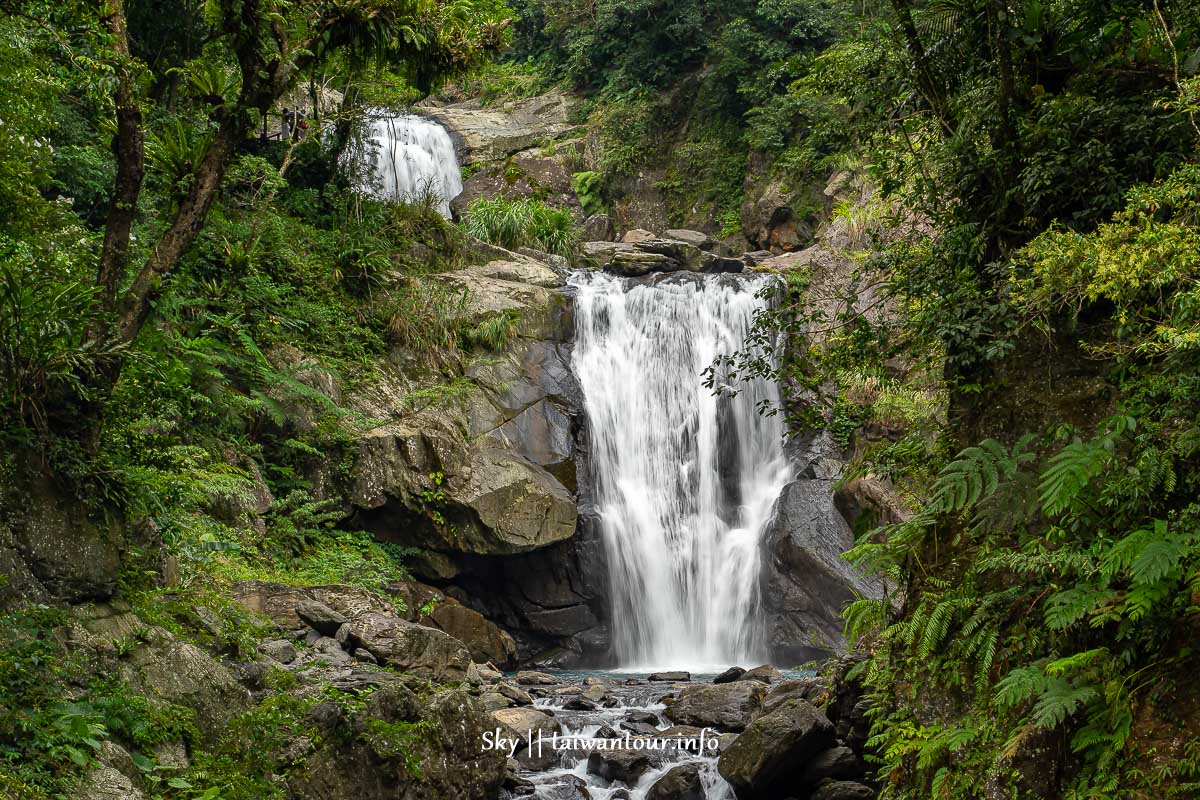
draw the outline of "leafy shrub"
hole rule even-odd
[[[584,210],[589,215],[603,212],[605,208],[602,195],[603,177],[600,173],[593,171],[584,171],[573,174],[572,179],[572,187]]]
[[[48,429],[52,408],[69,398],[88,399],[89,382],[118,357],[123,348],[87,340],[85,333],[89,325],[98,319],[94,304],[95,289],[73,280],[59,280],[34,268],[35,253],[27,245],[9,240],[0,240],[0,392],[0,410],[11,419],[18,419],[43,432]]]
[[[464,223],[466,231],[476,238],[510,249],[530,247],[549,253],[574,258],[578,241],[573,219],[568,211],[550,208],[539,200],[517,200],[478,198],[469,206]]]

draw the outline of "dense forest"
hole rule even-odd
[[[404,412],[412,418],[470,395],[472,370],[518,335],[515,314],[477,318],[437,275],[480,262],[481,242],[548,252],[580,265],[583,216],[626,215],[651,188],[672,224],[704,229],[731,251],[800,252],[837,223],[854,273],[837,296],[822,298],[811,261],[786,272],[756,325],[757,348],[725,359],[729,374],[778,380],[786,392],[780,412],[793,431],[828,430],[851,457],[841,485],[864,479],[887,485],[893,501],[857,518],[851,563],[888,580],[888,595],[850,603],[844,621],[871,708],[867,758],[881,798],[1187,798],[1200,796],[1200,655],[1194,652],[1200,600],[1200,5],[1181,0],[509,0],[251,0],[0,3],[0,561],[12,558],[14,538],[62,528],[60,551],[92,574],[50,570],[40,595],[6,566],[0,596],[0,791],[17,798],[69,797],[110,738],[127,744],[154,798],[289,798],[278,776],[298,767],[271,754],[324,701],[356,714],[364,702],[337,690],[297,698],[288,672],[263,677],[255,705],[211,737],[189,709],[147,701],[108,670],[138,644],[119,637],[98,657],[70,637],[72,605],[104,596],[152,624],[238,662],[254,654],[261,623],[227,597],[231,583],[346,584],[381,594],[421,558],[420,543],[382,541],[344,509],[355,484],[355,440],[378,423],[349,398],[398,373]],[[475,99],[485,109],[556,91],[571,95],[586,145],[571,170],[578,219],[533,200],[476,200],[460,223],[438,215],[434,202],[390,202],[360,192],[367,109]],[[407,753],[416,725],[385,723],[354,732],[379,753]],[[410,499],[414,514],[442,525],[442,476],[431,473]],[[765,186],[787,201],[791,238],[763,233]],[[304,108],[315,136],[279,136],[282,108]],[[185,740],[191,765],[171,771],[156,747]],[[831,204],[822,193],[834,174],[856,189]],[[90,543],[120,529],[119,554]]]

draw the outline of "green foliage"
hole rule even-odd
[[[466,346],[479,346],[493,352],[500,352],[507,348],[508,344],[516,333],[520,319],[518,312],[510,311],[493,315],[462,331],[461,337]]]
[[[118,738],[136,751],[170,741],[195,742],[196,730],[189,711],[162,703],[151,703],[78,653],[67,650],[59,631],[68,621],[63,611],[36,607],[0,616],[0,707],[5,711],[0,722],[0,787],[17,786],[30,798],[67,796],[80,776],[94,763],[104,740]]]
[[[46,433],[59,406],[70,398],[90,399],[89,388],[100,372],[119,358],[125,348],[118,345],[88,341],[86,327],[96,321],[92,290],[88,285],[74,281],[56,282],[53,273],[47,274],[36,264],[36,251],[23,243],[0,239],[0,390],[0,410],[7,418]]]
[[[602,187],[603,177],[600,173],[592,171],[585,171],[572,174],[572,187],[586,214],[590,215],[604,212],[605,206],[602,196]]]
[[[528,247],[574,259],[579,240],[569,211],[552,208],[537,200],[515,200],[479,198],[471,203],[465,216],[464,227],[471,236],[510,249]]]

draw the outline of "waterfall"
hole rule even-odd
[[[571,282],[576,290],[576,340],[572,362],[581,384],[591,433],[595,502],[609,566],[614,651],[622,668],[686,667],[694,671],[765,661],[764,635],[759,623],[761,539],[771,519],[774,503],[791,475],[783,451],[783,426],[779,416],[763,416],[756,407],[763,401],[778,406],[778,386],[759,378],[736,393],[705,388],[702,372],[718,357],[744,349],[756,314],[767,302],[756,295],[769,278],[674,275],[646,283],[593,272],[575,274]]]
[[[437,195],[439,211],[446,217],[450,216],[450,201],[463,190],[460,168],[457,161],[453,143],[446,129],[432,120],[417,115],[376,113],[371,117],[367,133],[373,154],[373,167],[365,188],[378,195],[410,202],[420,200],[428,191]]]

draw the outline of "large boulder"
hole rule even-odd
[[[143,800],[146,796],[144,778],[127,751],[109,740],[100,744],[97,754],[97,762],[89,768],[72,795],[72,800]]]
[[[619,781],[631,787],[637,784],[638,780],[653,766],[652,758],[645,750],[625,749],[613,749],[615,750],[595,751],[589,754],[587,762],[587,772],[611,783]]]
[[[528,746],[531,739],[546,738],[556,733],[562,733],[561,724],[553,717],[530,706],[522,706],[496,710],[491,713],[492,718],[506,729],[508,736],[518,738]]]
[[[491,662],[502,669],[514,665],[518,648],[510,635],[477,612],[455,601],[449,600],[435,606],[427,620],[443,631],[466,645],[473,660],[482,663]]]
[[[442,631],[416,624],[391,615],[369,612],[350,622],[349,641],[352,649],[363,648],[381,663],[402,671],[410,672],[440,682],[452,682],[465,680],[471,663],[470,653],[462,643]]]
[[[671,768],[667,773],[652,785],[646,794],[646,800],[705,800],[706,795],[698,764],[693,762]]]
[[[746,728],[758,708],[765,693],[765,687],[757,681],[738,681],[724,684],[704,684],[685,687],[671,706],[664,713],[671,721],[681,725],[715,728],[724,731],[738,732]]]
[[[331,800],[338,797],[359,800],[488,800],[497,796],[506,773],[506,759],[501,752],[481,747],[484,732],[493,729],[492,721],[468,693],[459,689],[441,689],[420,695],[398,683],[386,683],[371,694],[363,711],[348,721],[352,736],[322,736],[322,747],[302,760],[300,768],[289,773],[288,796],[296,800]]]
[[[809,703],[799,701],[756,719],[720,754],[717,769],[734,789],[739,800],[766,800],[787,795],[796,784],[811,760],[824,751],[837,745],[834,726],[821,712]]]
[[[570,537],[575,529],[573,406],[576,386],[569,365],[569,307],[559,290],[564,279],[539,259],[490,247],[491,261],[437,276],[463,300],[459,313],[465,327],[507,318],[515,328],[501,354],[467,369],[471,390],[456,400],[425,404],[417,413],[396,414],[409,405],[414,388],[407,384],[402,370],[381,371],[380,380],[353,400],[357,411],[386,421],[360,437],[350,498],[366,527],[386,539],[451,555],[508,555],[536,550]],[[437,580],[456,576],[457,569],[438,568]]]
[[[151,627],[138,630],[139,644],[120,660],[119,674],[133,689],[153,701],[183,706],[194,710],[198,728],[207,741],[215,741],[234,717],[249,708],[251,698],[248,691],[239,683],[231,671],[204,650],[176,638],[163,628]]]

